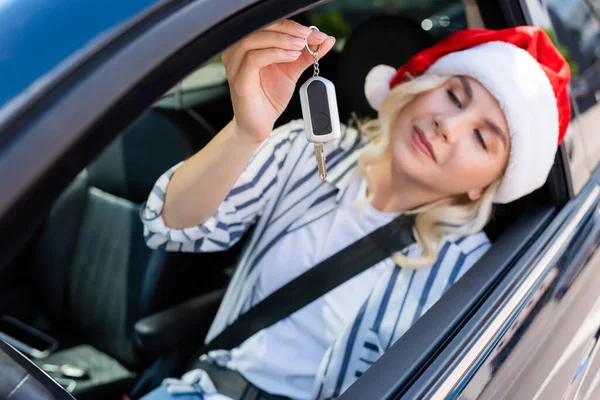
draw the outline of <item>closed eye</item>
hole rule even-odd
[[[477,139],[480,144],[487,153],[488,149],[481,133],[477,128],[475,131],[474,130]]]
[[[447,93],[451,101],[460,109],[462,109],[462,104],[458,98],[452,90],[448,89],[447,88]]]

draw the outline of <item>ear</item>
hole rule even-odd
[[[482,195],[484,191],[484,189],[473,189],[467,192],[467,195],[471,201],[475,201],[481,198]]]

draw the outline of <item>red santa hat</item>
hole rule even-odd
[[[374,67],[366,77],[365,93],[369,103],[376,111],[392,88],[408,79],[424,74],[447,76],[465,75],[474,78],[487,88],[500,104],[508,123],[511,139],[511,152],[503,180],[495,199],[495,203],[508,203],[533,191],[543,185],[552,166],[557,148],[563,139],[570,120],[570,103],[567,91],[570,75],[568,64],[542,29],[536,27],[522,26],[503,30],[469,29],[456,32],[435,45],[417,54],[398,69],[383,65]]]

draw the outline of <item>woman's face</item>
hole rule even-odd
[[[452,78],[442,86],[420,94],[401,110],[391,127],[390,138],[393,170],[402,173],[440,198],[467,193],[472,200],[478,199],[489,184],[498,179],[502,174],[507,164],[510,151],[510,138],[506,119],[498,103],[485,87],[472,78],[460,76]]]

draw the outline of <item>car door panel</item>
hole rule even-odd
[[[578,231],[563,256],[545,273],[504,332],[497,339],[494,347],[458,396],[462,399],[510,399],[519,398],[536,399],[573,398],[592,360],[591,356],[596,346],[597,333],[600,328],[600,293],[597,289],[600,285],[600,253],[597,249],[600,242],[600,210],[596,210]],[[586,391],[593,388],[588,379]]]

